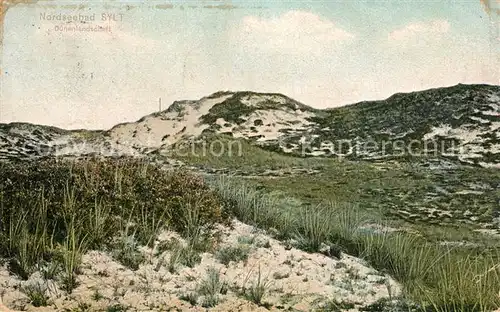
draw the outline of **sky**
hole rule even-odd
[[[417,0],[413,1],[391,0],[347,0],[281,1],[259,0],[207,1],[203,0],[165,1],[60,1],[54,0],[10,7],[5,15],[1,63],[0,90],[0,123],[25,122],[56,126],[67,129],[108,129],[118,123],[135,121],[159,109],[159,97],[164,109],[175,100],[198,99],[221,90],[281,93],[315,108],[336,107],[361,101],[384,99],[398,92],[408,92],[465,83],[500,84],[500,55],[499,16],[500,0]],[[57,21],[57,15],[88,17],[87,21]],[[105,31],[71,31],[76,27],[102,27]]]

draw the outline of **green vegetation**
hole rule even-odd
[[[171,157],[202,168],[226,168],[235,170],[252,171],[256,171],[270,169],[290,169],[296,167],[314,169],[312,168],[322,169],[325,165],[333,163],[330,159],[313,159],[299,158],[276,153],[271,151],[264,150],[244,139],[235,139],[226,135],[215,135],[211,134],[204,137],[198,142],[179,144],[174,148],[165,152],[164,156]]]
[[[243,182],[240,177],[214,176],[206,179],[184,171],[164,171],[160,167],[133,160],[44,161],[28,163],[0,163],[0,258],[6,259],[12,272],[25,280],[38,269],[44,278],[56,280],[62,289],[69,293],[77,286],[82,254],[91,249],[109,251],[118,261],[132,269],[137,269],[144,260],[139,246],[152,246],[161,230],[168,229],[178,232],[185,239],[186,245],[174,240],[157,248],[172,251],[163,263],[172,274],[181,265],[191,267],[201,261],[200,253],[211,248],[217,224],[227,224],[231,216],[266,230],[278,239],[288,240],[298,248],[311,252],[318,252],[327,246],[339,257],[346,253],[363,258],[375,268],[393,277],[403,285],[405,297],[426,308],[414,311],[486,311],[500,306],[500,251],[498,241],[472,231],[479,225],[465,222],[466,218],[435,216],[440,222],[433,225],[418,208],[436,205],[463,216],[476,216],[480,222],[490,221],[486,216],[494,209],[499,173],[493,170],[462,167],[451,170],[431,170],[417,164],[384,163],[380,164],[343,161],[300,159],[248,147],[254,154],[243,156],[241,163],[250,171],[271,168],[322,168],[320,173],[311,175],[297,174],[294,179],[258,177]],[[211,269],[196,291],[181,297],[195,305],[203,295],[203,306],[216,306],[228,288],[219,271]],[[253,238],[239,237],[237,246],[224,248],[215,253],[221,263],[246,260]],[[262,277],[259,270],[257,278],[241,291],[244,297],[261,306],[270,282]],[[42,287],[25,288],[33,305],[46,305],[48,300]],[[202,158],[195,160],[200,164],[225,167],[236,166],[237,162],[227,158]],[[475,243],[474,247],[446,247],[435,242],[460,238]],[[407,219],[395,213],[402,208],[411,209],[417,216]],[[482,194],[456,194],[472,188],[480,189]],[[393,232],[374,230],[373,226],[401,229]]]
[[[384,219],[388,226],[419,232],[426,237],[438,241],[466,241],[488,246],[498,244],[498,239],[488,238],[474,230],[485,228],[495,229],[493,218],[500,193],[498,186],[500,179],[500,172],[492,168],[481,168],[458,165],[448,169],[430,169],[431,160],[422,159],[414,162],[397,161],[375,162],[350,161],[338,159],[310,158],[300,158],[284,155],[261,149],[245,140],[235,139],[225,136],[208,136],[204,142],[208,146],[215,141],[220,142],[227,150],[230,145],[233,154],[225,153],[220,155],[210,153],[209,147],[204,149],[202,143],[193,145],[195,150],[191,153],[191,147],[179,147],[178,153],[173,149],[169,155],[206,171],[219,170],[230,175],[237,172],[254,177],[247,181],[257,188],[263,188],[271,192],[276,191],[286,194],[292,194],[304,204],[312,207],[329,202],[346,202],[354,204],[373,218]],[[296,169],[319,170],[318,174],[293,173]],[[273,169],[274,174],[264,174]]]
[[[199,295],[197,293],[193,292],[185,294],[179,296],[179,300],[180,299],[184,301],[189,302],[191,305],[196,306],[198,302]]]
[[[251,275],[252,271],[248,275],[243,287],[243,293],[245,297],[248,300],[260,306],[264,305],[263,299],[267,292],[270,285],[270,281],[262,277],[261,269],[259,265],[257,274],[257,278],[251,283],[250,287],[247,288],[245,285]]]
[[[179,265],[183,265],[192,268],[201,261],[200,251],[201,252],[206,250],[203,248],[199,248],[201,245],[197,248],[191,243],[186,246],[177,246],[173,251],[170,257],[168,264],[168,268],[171,273],[176,272]]]
[[[499,249],[487,254],[474,255],[458,249],[452,249],[436,245],[418,236],[406,233],[396,233],[365,231],[361,225],[370,221],[352,206],[333,204],[327,208],[319,207],[315,210],[299,205],[278,204],[282,199],[278,196],[257,191],[244,184],[239,184],[226,178],[219,178],[212,182],[226,200],[235,215],[241,220],[278,233],[280,237],[297,238],[308,241],[307,248],[312,251],[314,247],[318,248],[318,241],[341,246],[345,252],[358,256],[366,260],[376,268],[391,275],[403,284],[405,295],[433,311],[484,311],[500,306],[500,298],[498,294],[500,287]],[[302,217],[309,214],[307,218]]]
[[[232,261],[235,262],[246,261],[249,255],[250,249],[248,246],[240,245],[236,246],[230,246],[222,248],[217,252],[216,257],[222,264],[227,265]]]
[[[250,114],[257,109],[246,105],[241,103],[238,97],[233,96],[227,100],[221,103],[215,105],[210,109],[209,114],[202,116],[201,120],[203,123],[213,125],[218,118],[224,118],[225,122],[229,122],[239,124],[243,123],[246,119],[240,118]]]
[[[207,271],[207,277],[199,284],[198,291],[199,295],[204,296],[204,300],[203,307],[211,307],[215,306],[219,303],[220,299],[220,295],[226,293],[228,289],[228,285],[221,277],[221,272],[213,268],[209,268]]]
[[[119,261],[133,269],[137,269],[143,258],[138,249],[138,245],[151,245],[161,229],[167,228],[178,232],[188,240],[191,246],[207,247],[216,223],[226,224],[229,216],[223,212],[219,196],[206,185],[201,177],[182,171],[167,173],[156,166],[149,165],[138,161],[122,160],[63,162],[50,160],[30,163],[0,163],[0,258],[8,260],[10,270],[25,280],[40,267],[53,268],[45,270],[45,277],[57,277],[63,289],[70,293],[77,285],[76,275],[79,271],[82,255],[88,250],[110,250]],[[187,265],[195,263],[197,255],[182,253]],[[54,262],[62,268],[61,272],[56,273]]]
[[[448,124],[457,127],[472,121],[467,117],[475,115],[476,111],[491,109],[484,103],[488,103],[486,97],[489,92],[494,93],[499,91],[497,86],[478,85],[470,86],[461,84],[447,88],[439,88],[416,92],[395,94],[385,100],[377,101],[367,101],[323,111],[316,117],[311,119],[319,124],[316,134],[321,135],[320,140],[345,139],[352,139],[356,137],[388,140],[392,136],[387,133],[401,134],[408,133],[401,138],[405,140],[416,139],[421,139],[423,134],[429,132],[430,128],[442,124]],[[318,130],[329,126],[328,135]]]
[[[40,307],[47,306],[48,304],[49,298],[47,295],[47,285],[46,285],[39,282],[29,285],[25,286],[22,290],[28,297],[30,300],[31,304],[35,307]]]
[[[74,136],[81,142],[91,142],[95,140],[102,139],[106,136],[105,132],[101,130],[73,130]]]
[[[433,127],[449,126],[454,129],[472,129],[481,131],[484,141],[478,144],[483,146],[487,151],[477,151],[479,158],[467,157],[471,162],[481,162],[498,163],[499,154],[487,152],[493,144],[499,143],[492,126],[499,117],[481,113],[491,110],[493,101],[488,96],[492,94],[498,94],[499,90],[498,86],[481,85],[464,85],[460,84],[450,87],[433,89],[408,93],[399,93],[381,101],[367,101],[330,109],[320,110],[312,108],[279,94],[258,94],[251,92],[236,92],[224,101],[213,106],[208,113],[202,117],[202,122],[210,127],[206,131],[213,132],[220,129],[220,125],[215,124],[220,117],[227,123],[239,125],[245,122],[248,116],[259,110],[298,110],[312,114],[307,120],[312,123],[306,131],[292,131],[292,129],[280,129],[284,134],[282,143],[289,148],[293,145],[300,147],[292,153],[299,157],[303,147],[306,152],[311,153],[322,149],[326,156],[330,155],[327,142],[334,142],[334,153],[347,153],[350,145],[354,147],[348,158],[352,160],[361,159],[368,159],[368,154],[396,158],[417,158],[432,154],[440,157],[444,154],[448,154],[448,159],[455,159],[457,150],[463,142],[460,138],[447,135],[437,135],[431,140],[424,139],[425,135],[432,132]],[[259,97],[268,96],[278,96],[284,101],[265,100],[248,106],[243,99],[254,95]],[[271,141],[267,147],[270,151],[282,151],[282,147]],[[255,120],[250,130],[257,131],[256,127],[262,124],[262,120]],[[300,138],[304,135],[311,138],[303,145]],[[342,144],[342,141],[353,143],[348,145]],[[471,148],[475,143],[465,145]],[[215,95],[227,95],[227,93],[219,93]],[[459,153],[467,154],[464,150]]]
[[[120,304],[116,304],[114,305],[108,306],[106,310],[108,312],[123,312],[128,310],[129,309],[125,306]]]
[[[391,275],[404,284],[406,296],[428,306],[430,311],[483,311],[499,305],[500,273],[496,264],[499,260],[499,239],[474,231],[485,227],[495,229],[493,218],[499,196],[500,171],[494,169],[470,167],[460,165],[447,169],[431,169],[426,159],[379,162],[359,162],[313,158],[296,158],[263,150],[242,140],[242,156],[228,155],[216,156],[199,153],[177,158],[207,170],[211,168],[226,168],[243,171],[250,175],[272,169],[285,171],[294,168],[316,168],[322,171],[318,174],[298,174],[293,177],[255,177],[240,185],[237,179],[218,180],[215,184],[222,196],[231,202],[232,212],[242,221],[268,229],[280,239],[294,238],[300,248],[316,252],[322,243],[329,244],[332,248],[363,257],[378,269]],[[392,234],[359,229],[361,224],[374,224],[398,230]],[[207,140],[222,140],[227,146],[239,140],[215,135]],[[439,245],[440,242],[464,243],[453,248]],[[295,199],[290,199],[288,194],[294,194]],[[201,151],[200,145],[195,151]]]
[[[218,118],[223,118],[227,122],[234,123],[239,125],[245,122],[244,118],[257,110],[265,110],[283,108],[294,110],[299,109],[303,111],[316,111],[316,110],[292,99],[288,98],[281,94],[267,93],[264,94],[247,91],[248,92],[238,92],[234,94],[229,98],[224,101],[213,106],[206,115],[202,116],[202,122],[212,126]],[[244,104],[240,101],[245,97],[254,96],[260,96],[258,97],[267,96],[277,96],[288,100],[284,103],[280,103],[269,100],[265,100],[252,106]],[[207,97],[212,98],[227,95],[229,94],[224,92],[219,92]]]
[[[500,194],[496,185],[500,179],[500,172],[492,169],[462,167],[444,171],[413,168],[396,164],[380,165],[363,163],[337,162],[326,168],[318,175],[303,175],[293,179],[277,177],[271,180],[264,177],[254,180],[255,184],[271,191],[292,192],[297,197],[312,206],[330,201],[347,202],[354,203],[369,215],[383,217],[393,227],[403,227],[411,231],[417,231],[429,238],[442,241],[467,241],[481,244],[487,241],[498,242],[492,238],[486,241],[485,236],[474,231],[485,227],[494,229],[493,217]]]
[[[318,309],[314,311],[321,312],[340,312],[351,309],[355,308],[355,305],[352,303],[343,301],[339,302],[336,300],[331,300],[325,304],[319,309]],[[376,310],[379,311],[383,311],[381,310]]]

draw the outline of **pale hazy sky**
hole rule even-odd
[[[169,5],[155,6],[166,1],[109,1],[105,4],[55,0],[34,5],[19,5],[9,9],[5,18],[0,99],[0,122],[22,121],[57,126],[70,129],[81,128],[104,129],[124,121],[133,121],[158,109],[158,97],[162,98],[164,108],[175,100],[196,99],[220,90],[247,90],[282,93],[316,108],[333,107],[365,100],[383,99],[395,93],[466,83],[499,84],[500,53],[499,16],[493,11],[500,6],[498,0],[490,0],[490,15],[479,0],[373,1],[341,0],[286,1],[243,0],[237,1],[169,1]],[[58,31],[54,28],[62,22],[42,19],[42,15],[72,14],[96,15],[92,25],[109,26],[112,32],[82,32]],[[101,13],[115,13],[116,21],[101,21]],[[85,4],[84,8],[67,7],[68,3]],[[67,26],[88,24],[70,22]],[[205,8],[218,4],[220,8]]]

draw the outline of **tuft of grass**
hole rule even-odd
[[[369,312],[391,312],[396,311],[413,312],[434,311],[431,309],[423,310],[422,307],[403,298],[382,298],[377,301],[373,303],[363,307],[358,308],[360,311]]]
[[[181,248],[183,247],[178,247],[171,252],[169,259],[167,263],[167,270],[172,274],[176,273],[177,271],[178,266],[180,262],[181,254]]]
[[[227,293],[228,287],[227,283],[221,278],[220,271],[212,267],[207,269],[207,275],[205,279],[199,284],[198,291],[200,295],[204,296],[203,307],[214,307],[219,303],[220,299],[220,295]]]
[[[327,302],[322,304],[321,307],[314,311],[329,312],[338,312],[350,310],[355,308],[355,304],[351,302],[347,301],[339,301],[335,299],[332,299]]]
[[[222,176],[210,181],[212,186],[216,189],[224,201],[226,205],[231,211],[240,221],[266,229],[276,229],[280,238],[291,237],[296,231],[296,226],[298,221],[298,217],[294,208],[299,208],[298,203],[294,203],[281,198],[276,194],[265,194],[245,184],[237,183],[233,179],[226,176]]]
[[[315,207],[317,208],[306,208],[299,211],[300,215],[296,238],[299,243],[298,247],[306,251],[313,252],[319,251],[321,245],[327,241],[334,228],[334,223],[332,223],[332,211],[325,208]]]
[[[92,204],[91,209],[87,216],[88,228],[89,232],[87,237],[89,248],[98,248],[108,243],[112,233],[116,230],[113,226],[111,206],[106,206],[102,199],[100,202],[96,197],[93,205]]]
[[[166,263],[168,271],[172,274],[176,273],[179,266],[183,265],[191,268],[201,262],[201,256],[199,251],[194,247],[192,243],[188,243],[188,245],[184,246],[181,244],[179,242],[177,246],[173,246],[170,255],[168,262]]]
[[[193,267],[201,262],[201,256],[198,250],[193,247],[191,244],[187,246],[180,249],[180,258],[179,260],[180,264],[184,265],[188,267],[193,268]]]
[[[250,248],[247,246],[241,245],[237,245],[239,246],[229,246],[222,248],[217,252],[215,256],[217,260],[218,260],[223,264],[227,266],[231,261],[235,262],[246,261],[248,258],[250,252]]]
[[[466,256],[452,253],[448,253],[442,258],[444,259],[435,265],[435,269],[433,282],[436,286],[430,289],[423,286],[419,288],[418,295],[424,298],[424,302],[434,310],[446,312],[451,311],[487,311],[500,306],[500,298],[498,290],[500,283],[500,271],[498,265],[498,258],[491,255],[479,257]]]
[[[269,290],[270,285],[270,281],[262,278],[260,265],[257,274],[257,279],[252,283],[250,287],[246,288],[245,285],[252,272],[249,273],[244,283],[243,290],[244,295],[246,299],[260,306],[264,305],[263,300],[265,295]]]
[[[191,293],[183,294],[178,298],[184,301],[189,302],[192,306],[196,306],[198,302],[198,298],[199,298],[198,294],[194,292],[189,292]]]
[[[98,291],[100,290],[96,288],[95,290],[94,288],[94,291],[92,295],[92,299],[95,301],[99,301],[105,297]]]
[[[47,294],[48,288],[46,284],[46,283],[37,282],[35,283],[31,283],[21,288],[22,292],[27,295],[29,299],[31,304],[35,307],[44,307],[48,305],[49,297]]]
[[[75,211],[76,207],[76,199],[74,189],[70,189],[68,185],[64,190],[64,218],[66,225],[67,232],[62,250],[63,268],[63,289],[69,293],[79,285],[76,279],[76,275],[79,269],[81,262],[81,258],[86,250],[86,236],[80,233],[76,223],[76,215]]]
[[[69,308],[65,308],[61,311],[68,312],[83,312],[92,311],[90,305],[86,303],[79,303],[77,307],[74,307],[70,309]]]
[[[134,271],[139,269],[140,264],[145,261],[145,256],[139,251],[138,247],[138,243],[135,237],[134,233],[130,235],[127,234],[127,230],[126,229],[118,240],[112,256],[120,262],[120,263]]]
[[[35,209],[27,210],[27,203],[17,203],[13,210],[9,211],[10,215],[7,219],[8,225],[4,227],[4,235],[0,235],[7,237],[6,255],[12,257],[9,266],[12,272],[16,274],[25,280],[35,271],[38,261],[44,257],[50,247],[53,246],[53,234],[48,232],[48,210],[48,204],[44,194],[44,187],[41,191],[35,192],[33,202]],[[4,198],[3,192],[0,192],[0,199]],[[3,201],[2,201],[0,207],[4,210]]]
[[[106,309],[106,312],[124,312],[129,310],[130,309],[126,306],[121,304],[115,304],[110,306],[109,305]]]
[[[237,239],[237,240],[239,244],[248,245],[254,245],[252,244],[256,243],[256,237],[254,236],[239,236]]]

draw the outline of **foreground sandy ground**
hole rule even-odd
[[[22,281],[9,274],[6,267],[0,268],[0,289],[3,293],[3,311],[207,311],[202,305],[205,298],[198,295],[196,307],[189,303],[186,297],[197,292],[200,284],[207,276],[207,269],[214,268],[220,272],[221,279],[227,283],[227,290],[218,295],[219,303],[208,311],[314,311],[333,301],[351,303],[346,310],[357,311],[359,307],[368,305],[384,297],[399,295],[400,288],[395,281],[364,264],[362,260],[343,254],[340,260],[320,254],[312,254],[290,247],[283,243],[273,239],[254,228],[237,221],[233,221],[234,229],[224,228],[222,244],[218,248],[245,244],[250,251],[248,259],[244,261],[234,262],[224,265],[217,260],[214,254],[204,253],[200,263],[192,268],[180,266],[175,272],[170,273],[166,264],[173,252],[167,251],[159,253],[155,250],[143,248],[142,252],[146,255],[146,261],[135,271],[123,266],[105,252],[91,251],[84,255],[81,272],[78,276],[79,285],[70,295],[59,289],[58,282],[42,280],[39,273],[33,274],[28,281]],[[29,299],[22,290],[26,285],[43,284],[49,297],[48,306],[35,308],[31,305]],[[261,285],[265,285],[266,292],[260,306],[246,299],[241,293],[242,289],[249,289],[259,281],[259,271]],[[158,238],[157,245],[176,237],[175,233],[165,232]]]

